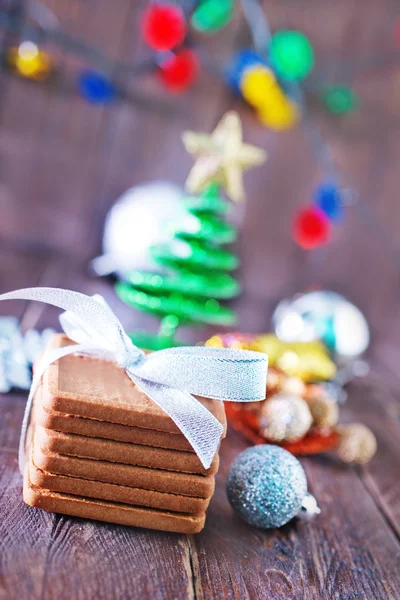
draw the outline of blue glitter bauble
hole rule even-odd
[[[304,471],[298,460],[287,451],[277,446],[269,445],[260,445],[248,449],[243,452],[233,461],[229,473],[226,487],[228,498],[233,508],[248,524],[263,528],[270,528],[279,527],[285,524],[298,514],[307,491],[307,483]]]

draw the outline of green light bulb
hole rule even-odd
[[[233,0],[205,0],[195,9],[191,18],[191,25],[198,31],[211,34],[216,32],[222,28],[232,19],[234,6]]]
[[[323,94],[323,101],[330,112],[334,114],[343,114],[351,112],[357,108],[359,104],[357,96],[349,86],[342,84],[340,85],[333,85],[326,89]]]
[[[270,57],[272,62],[282,79],[291,80],[302,79],[312,70],[314,62],[314,54],[313,49],[307,37],[299,31],[278,31],[272,37],[270,48]]]

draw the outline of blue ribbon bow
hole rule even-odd
[[[222,401],[252,402],[264,399],[266,391],[267,357],[261,353],[249,351],[200,347],[171,348],[147,354],[135,346],[125,332],[120,322],[101,296],[90,297],[81,293],[55,288],[28,288],[0,295],[0,301],[17,299],[42,301],[68,311],[59,316],[64,333],[77,344],[46,352],[36,369],[25,411],[20,440],[19,462],[22,473],[25,462],[25,442],[34,394],[38,388],[43,374],[50,364],[69,354],[80,353],[111,360],[124,369],[133,382],[137,385],[166,412],[188,440],[205,468],[209,467],[217,450],[224,427],[192,394]]]

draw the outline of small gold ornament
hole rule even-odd
[[[310,409],[313,419],[313,425],[318,428],[332,428],[337,424],[339,416],[339,408],[337,403],[327,395],[325,391],[321,386],[315,385],[310,385],[308,391],[307,389],[306,401]]]
[[[281,391],[282,387],[284,383],[287,378],[284,373],[277,369],[273,367],[269,367],[267,374],[267,395],[268,397]]]
[[[300,397],[283,394],[276,394],[265,402],[261,408],[260,417],[260,427],[262,435],[269,441],[278,442],[293,442],[302,438],[309,430],[312,424],[312,417],[307,403]]]
[[[343,462],[350,463],[365,464],[369,462],[376,453],[377,443],[375,436],[369,428],[359,423],[337,426],[336,431],[340,437],[339,445],[337,449],[337,454]]]
[[[280,391],[289,395],[292,395],[302,397],[306,394],[306,386],[304,382],[300,378],[296,377],[284,377],[282,381],[281,387]]]
[[[7,64],[16,72],[23,77],[40,81],[46,80],[53,68],[54,63],[51,57],[46,53],[38,48],[36,44],[30,41],[23,41],[19,47],[10,48],[7,53]]]
[[[237,112],[229,111],[221,120],[211,134],[207,134],[190,131],[183,132],[182,139],[186,149],[195,158],[195,163],[189,174],[186,184],[188,191],[195,194],[201,192],[210,182],[217,182],[225,189],[227,194],[233,201],[238,202],[244,200],[243,172],[261,164],[265,161],[266,157],[265,151],[255,146],[243,143],[241,122]]]
[[[248,350],[254,350],[254,340],[255,336],[252,334],[243,334],[235,332],[218,335],[218,334],[213,336],[206,341],[204,345],[208,347],[225,348],[239,349]]]

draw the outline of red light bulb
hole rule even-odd
[[[299,211],[295,218],[293,229],[293,238],[303,249],[311,249],[327,243],[329,238],[330,224],[328,218],[322,210],[314,206],[310,206]]]
[[[400,47],[400,18],[395,21],[393,32],[393,38],[394,42],[397,47]]]
[[[151,6],[144,12],[142,26],[142,30],[143,36],[147,44],[154,49],[160,51],[166,51],[170,50],[182,42],[187,32],[187,26],[182,9],[176,5],[168,4],[156,4]]]
[[[192,50],[184,49],[176,54],[169,56],[162,64],[159,73],[159,77],[165,86],[172,91],[177,92],[183,91],[191,85],[197,76],[199,71],[200,65],[197,56]]]

